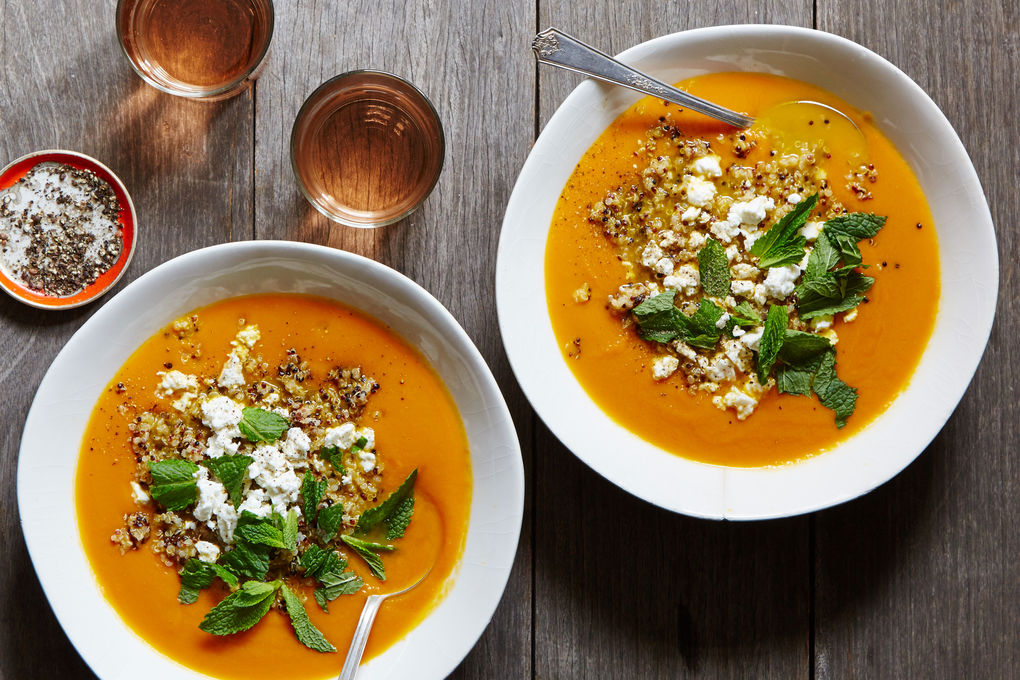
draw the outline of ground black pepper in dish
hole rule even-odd
[[[0,265],[8,276],[29,289],[54,297],[73,296],[92,284],[118,260],[123,248],[121,228],[117,220],[122,207],[111,186],[92,171],[55,163],[42,163],[32,169],[14,185],[0,194]]]

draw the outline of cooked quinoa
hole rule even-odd
[[[150,463],[181,459],[199,464],[224,455],[247,455],[253,459],[241,487],[243,499],[237,508],[228,500],[226,488],[200,464],[197,476],[197,503],[183,510],[150,513],[139,511],[124,516],[124,526],[116,529],[110,539],[124,551],[138,549],[145,543],[169,566],[180,568],[192,557],[210,563],[234,545],[233,531],[243,510],[262,517],[296,511],[299,517],[298,550],[277,552],[267,578],[272,579],[299,573],[297,556],[315,543],[315,527],[308,527],[302,514],[301,481],[307,471],[326,485],[321,502],[326,507],[341,503],[344,510],[340,534],[352,531],[363,511],[379,502],[383,461],[376,455],[374,430],[363,423],[374,419],[366,410],[370,398],[381,386],[357,366],[336,366],[322,376],[314,375],[295,350],[289,350],[283,363],[271,367],[258,352],[259,329],[242,321],[218,377],[204,377],[175,370],[160,371],[157,392],[161,403],[154,409],[132,414],[126,406],[122,411],[130,416],[131,445],[137,467],[130,489],[136,503],[144,508],[157,507],[151,497]],[[254,407],[283,416],[291,425],[276,442],[250,442],[238,430],[238,420],[244,407]],[[191,316],[174,323],[171,331],[184,340],[199,329],[200,317]],[[343,470],[337,469],[320,451],[334,446],[344,453]]]
[[[792,153],[772,150],[766,160],[748,164],[742,161],[759,142],[751,132],[720,134],[711,140],[688,138],[665,117],[649,130],[635,157],[635,167],[640,170],[640,183],[615,188],[592,206],[588,221],[617,247],[617,256],[627,272],[616,293],[608,298],[608,308],[626,327],[634,323],[630,312],[645,300],[674,289],[676,306],[687,315],[694,315],[703,296],[698,254],[709,238],[724,246],[731,284],[727,296],[711,298],[725,313],[720,322],[725,325],[739,304],[747,303],[763,319],[771,305],[789,305],[789,330],[810,332],[825,336],[834,345],[838,340],[831,315],[802,321],[794,304],[794,291],[825,221],[849,212],[834,196],[829,178],[814,151],[805,148]],[[679,375],[692,393],[712,393],[715,406],[733,410],[740,421],[752,414],[763,394],[776,386],[771,376],[763,386],[756,377],[754,356],[764,328],[736,327],[711,349],[694,347],[680,340],[654,344],[658,355],[650,367],[650,379],[665,381]],[[818,203],[800,233],[808,243],[803,259],[798,263],[764,270],[750,250],[755,241],[805,199],[817,193]],[[875,167],[865,164],[840,179],[861,201],[870,198],[868,187],[878,181]],[[574,303],[587,305],[591,290],[585,282],[574,294]],[[854,320],[856,308],[842,315],[845,322]]]

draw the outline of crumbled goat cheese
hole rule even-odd
[[[719,177],[723,174],[720,164],[720,157],[713,155],[707,155],[699,158],[691,164],[691,169],[693,173],[706,177]]]
[[[689,223],[693,223],[700,216],[702,212],[700,208],[693,206],[688,206],[681,215],[682,222]]]
[[[756,285],[752,281],[740,280],[733,280],[731,283],[731,290],[733,295],[748,298],[752,296]]]
[[[248,474],[251,479],[266,492],[269,501],[275,511],[281,514],[286,514],[288,505],[296,502],[301,485],[301,480],[296,474],[293,467],[276,445],[266,444],[256,448],[251,455],[253,460],[248,469]]]
[[[217,384],[221,387],[228,387],[244,385],[245,381],[243,374],[241,359],[236,354],[232,352],[224,364],[220,373],[217,379]]]
[[[715,324],[716,328],[721,329],[725,328],[725,327],[730,320],[731,316],[729,313],[724,312]]]
[[[684,184],[688,201],[692,205],[703,208],[709,205],[714,198],[717,192],[716,186],[711,182],[696,176],[690,175],[685,179]]]
[[[371,472],[376,465],[376,458],[375,454],[369,451],[361,451],[358,455],[361,468],[366,473]]]
[[[693,251],[700,249],[704,244],[707,239],[706,234],[700,231],[693,231],[688,238],[688,248]]]
[[[245,511],[250,512],[260,517],[268,517],[272,511],[272,506],[268,503],[265,491],[259,488],[252,487],[245,495],[244,499],[237,509],[239,514]]]
[[[769,268],[767,277],[764,282],[765,289],[768,295],[779,300],[784,299],[792,293],[796,286],[796,281],[800,275],[801,270],[798,265],[793,264],[785,266]]]
[[[720,356],[706,369],[706,374],[709,379],[716,383],[731,381],[735,378],[735,373],[733,365],[726,356]]]
[[[679,367],[679,360],[674,356],[668,355],[657,357],[653,362],[652,371],[654,380],[664,380],[670,377]]]
[[[208,469],[201,466],[196,474],[197,478],[198,498],[193,513],[195,519],[206,523],[207,527],[218,531],[224,542],[231,543],[233,539],[233,534],[237,521],[237,512],[228,499],[228,495],[224,486],[219,482],[210,478]]]
[[[823,331],[832,327],[833,320],[833,316],[829,315],[821,316],[811,319],[810,324],[813,330]]]
[[[283,454],[292,464],[296,468],[304,467],[308,465],[308,458],[307,454],[311,446],[311,439],[300,428],[292,427],[287,431],[286,436],[280,444],[280,449]]]
[[[665,276],[672,274],[675,264],[669,257],[663,257],[655,263],[654,271]]]
[[[713,403],[718,407],[722,409],[729,408],[733,408],[736,412],[738,420],[743,420],[750,416],[753,412],[758,403],[758,400],[735,387],[731,387],[729,391],[722,397],[717,396],[713,398]]]
[[[804,224],[799,231],[799,234],[805,238],[808,242],[812,242],[816,240],[821,232],[824,225],[824,223],[819,221],[809,221]]]
[[[728,219],[713,223],[710,229],[711,233],[724,243],[728,243],[740,233],[740,222]]]
[[[204,402],[201,407],[203,424],[213,430],[219,430],[239,424],[242,418],[242,407],[230,398],[223,396],[217,396]]]
[[[337,447],[343,450],[349,449],[357,440],[356,428],[353,423],[346,422],[340,425],[340,426],[328,429],[325,434],[323,444],[326,447]]]
[[[156,376],[161,376],[161,381],[158,388],[164,396],[168,396],[174,392],[185,390],[194,390],[198,388],[198,376],[186,374],[178,370],[171,370],[166,372],[158,372]]]
[[[843,315],[842,319],[844,323],[848,323],[852,322],[857,318],[858,314],[858,308],[853,309],[848,311]]]
[[[774,210],[775,204],[772,198],[761,196],[756,196],[748,201],[736,201],[730,207],[728,216],[728,220],[736,222],[740,224],[751,226],[756,226],[764,220],[768,211]]]
[[[762,336],[764,328],[762,327],[758,327],[745,333],[739,340],[742,344],[750,350],[758,350],[760,340]]]
[[[644,248],[642,252],[642,264],[647,267],[653,268],[658,261],[663,258],[664,254],[660,246],[654,241],[649,241]]]
[[[787,196],[787,203],[794,205],[799,204],[804,198],[798,193],[792,193]]]
[[[689,295],[695,293],[700,283],[700,273],[696,268],[689,264],[685,264],[675,269],[672,275],[665,277],[662,282],[664,287],[679,289]]]
[[[132,498],[135,503],[139,505],[142,505],[149,502],[150,498],[149,496],[136,481],[131,481],[130,484],[132,491]]]
[[[212,563],[216,562],[220,553],[220,550],[218,546],[208,541],[199,541],[194,544],[199,560],[203,562]]]
[[[260,338],[260,331],[256,325],[249,325],[239,331],[235,339],[250,349],[255,345]]]

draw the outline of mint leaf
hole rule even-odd
[[[750,249],[750,253],[759,257],[759,267],[768,268],[798,262],[803,258],[806,240],[797,233],[806,222],[807,218],[818,202],[818,194],[814,194],[796,205],[792,210],[770,228],[766,233],[756,240]]]
[[[776,383],[779,393],[783,393],[803,396],[807,396],[811,394],[812,382],[814,378],[814,372],[783,364],[777,364],[775,368]]]
[[[787,329],[784,334],[784,340],[777,356],[778,360],[786,364],[812,371],[817,370],[822,355],[832,349],[832,344],[826,337],[810,333]]]
[[[328,601],[325,596],[324,591],[320,588],[316,588],[313,592],[313,596],[316,602],[319,606],[325,613],[329,613]]]
[[[663,343],[669,342],[676,338],[681,331],[679,317],[684,315],[674,305],[677,289],[670,289],[662,293],[648,298],[632,310],[635,319],[639,327],[639,334],[646,340]]]
[[[366,510],[361,515],[355,528],[355,535],[363,535],[393,514],[401,502],[412,495],[418,469],[414,469],[395,491],[390,494],[381,504]]]
[[[312,545],[300,556],[299,560],[301,567],[305,569],[306,575],[313,578],[318,578],[319,574],[324,570],[330,569],[333,563],[343,561],[331,550],[326,550],[316,545]]]
[[[283,538],[282,532],[277,528],[266,521],[265,523],[251,524],[243,526],[238,526],[235,532],[235,537],[238,537],[251,545],[263,545],[272,548],[286,548]]]
[[[342,504],[338,502],[330,506],[325,507],[319,510],[317,521],[317,528],[319,529],[323,542],[328,542],[332,540],[343,523],[343,518],[344,510]]]
[[[235,509],[239,506],[242,500],[242,486],[248,467],[253,461],[251,457],[244,455],[223,455],[218,458],[208,459],[201,462],[206,467],[218,478],[225,488]]]
[[[243,583],[240,589],[228,596],[208,612],[199,626],[202,631],[215,635],[227,635],[250,629],[262,619],[271,607],[275,599],[275,593],[283,584],[279,581],[264,583],[253,581]]]
[[[798,310],[801,318],[806,320],[820,316],[826,316],[853,309],[865,299],[862,294],[873,286],[874,279],[851,269],[843,269],[835,273],[804,282],[796,288]]]
[[[377,553],[379,551],[393,551],[394,547],[373,542],[360,540],[349,535],[342,535],[341,540],[350,547],[367,563],[372,574],[381,581],[386,581],[385,569],[381,559]]]
[[[209,587],[218,576],[230,587],[235,587],[238,582],[236,577],[230,572],[218,564],[214,563],[209,563],[193,558],[186,562],[180,574],[181,586],[177,599],[183,604],[193,604],[197,599],[199,591]]]
[[[287,585],[282,585],[281,590],[282,597],[293,628],[299,641],[307,647],[316,651],[325,653],[336,652],[336,649],[311,622],[305,609],[299,599]]]
[[[834,233],[841,233],[853,238],[855,243],[865,239],[874,238],[884,225],[887,219],[886,217],[867,213],[851,213],[835,217],[825,222],[824,228],[830,235]]]
[[[849,386],[837,377],[835,369],[835,352],[831,351],[824,356],[818,369],[812,386],[823,406],[834,411],[836,425],[840,428],[845,426],[848,418],[854,412],[857,399],[857,389]]]
[[[273,442],[279,439],[290,426],[289,421],[277,413],[254,407],[245,407],[242,411],[242,419],[238,425],[241,432],[250,442]]]
[[[224,553],[219,559],[218,563],[238,576],[247,576],[251,578],[264,579],[269,570],[269,549],[260,545],[250,545],[243,543],[238,543],[229,551]]]
[[[815,246],[810,254],[804,274],[804,282],[824,277],[830,269],[838,263],[840,258],[839,252],[831,243],[823,227],[815,242]]]
[[[346,469],[342,462],[343,458],[343,452],[338,446],[332,446],[330,447],[323,447],[319,452],[319,456],[330,462],[337,474],[343,475],[346,474]]]
[[[403,537],[407,527],[411,520],[413,513],[415,499],[411,496],[403,499],[386,518],[384,521],[387,526],[387,530],[385,536],[387,540],[394,540]]]
[[[301,493],[303,500],[303,510],[306,521],[310,526],[315,522],[318,506],[326,489],[327,484],[325,480],[317,481],[314,474],[310,471],[306,471],[302,482]]]
[[[741,301],[731,313],[731,319],[735,325],[743,327],[753,327],[761,324],[762,320],[757,311],[746,301]]]
[[[353,594],[361,590],[364,584],[363,580],[351,571],[334,570],[323,574],[319,580],[324,586],[316,591],[321,591],[324,598],[331,601],[342,595]]]
[[[175,459],[148,463],[152,481],[150,492],[151,496],[166,509],[170,511],[179,511],[186,508],[197,500],[198,491],[195,475],[199,470],[198,466],[189,461],[181,459]]]
[[[297,512],[294,508],[290,508],[283,522],[282,537],[285,549],[294,552],[297,548],[298,520]]]
[[[784,306],[771,306],[767,313],[762,337],[759,342],[759,348],[757,362],[757,373],[760,384],[764,385],[774,364],[783,343],[788,322],[788,309]]]
[[[713,297],[722,298],[728,296],[730,285],[730,279],[729,262],[723,247],[719,242],[710,237],[705,242],[698,254],[698,259],[701,285],[706,294]]]

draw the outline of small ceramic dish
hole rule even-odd
[[[253,241],[212,246],[176,258],[139,277],[94,314],[70,340],[54,360],[39,387],[25,424],[18,461],[17,492],[22,530],[38,577],[60,624],[85,661],[100,678],[133,678],[141,667],[149,680],[199,679],[208,677],[161,654],[130,629],[104,597],[82,546],[75,509],[74,478],[83,434],[94,406],[104,388],[135,349],[165,325],[188,312],[227,298],[258,293],[299,293],[332,299],[367,313],[393,330],[422,353],[447,387],[461,415],[470,450],[473,487],[466,540],[461,558],[440,599],[404,637],[360,667],[359,679],[409,678],[440,679],[452,672],[483,633],[503,593],[516,552],[524,505],[524,472],[517,435],[504,399],[481,355],[452,315],[428,292],[398,272],[366,258],[322,246],[291,242]],[[344,656],[336,658],[338,674]]]
[[[786,26],[746,25],[705,28],[659,37],[619,54],[619,60],[670,84],[705,73],[744,71],[777,74],[819,86],[872,115],[875,123],[906,159],[929,202],[941,253],[941,296],[934,330],[912,379],[885,411],[861,431],[825,452],[789,465],[743,469],[706,464],[676,456],[638,437],[605,414],[574,377],[557,345],[545,300],[545,247],[558,197],[581,157],[615,118],[641,97],[630,90],[588,80],[577,87],[550,119],[525,163],[508,204],[498,248],[496,293],[500,328],[511,366],[527,398],[548,427],[573,453],[601,475],[636,496],[673,511],[704,518],[752,520],[795,515],[835,505],[861,495],[892,478],[917,457],[941,429],[961,399],[980,361],[991,329],[997,299],[998,263],[995,235],[987,203],[971,160],[948,120],[919,86],[887,60],[852,41],[820,31]]]
[[[0,193],[14,185],[35,167],[44,163],[57,163],[92,172],[113,189],[121,209],[117,219],[120,226],[121,251],[117,260],[92,283],[76,294],[64,297],[51,296],[29,288],[11,278],[0,269],[0,288],[16,299],[31,306],[43,309],[68,309],[78,307],[93,301],[107,292],[120,280],[132,259],[136,243],[136,214],[133,202],[123,182],[106,166],[94,158],[77,152],[62,150],[43,150],[20,157],[0,170]]]

